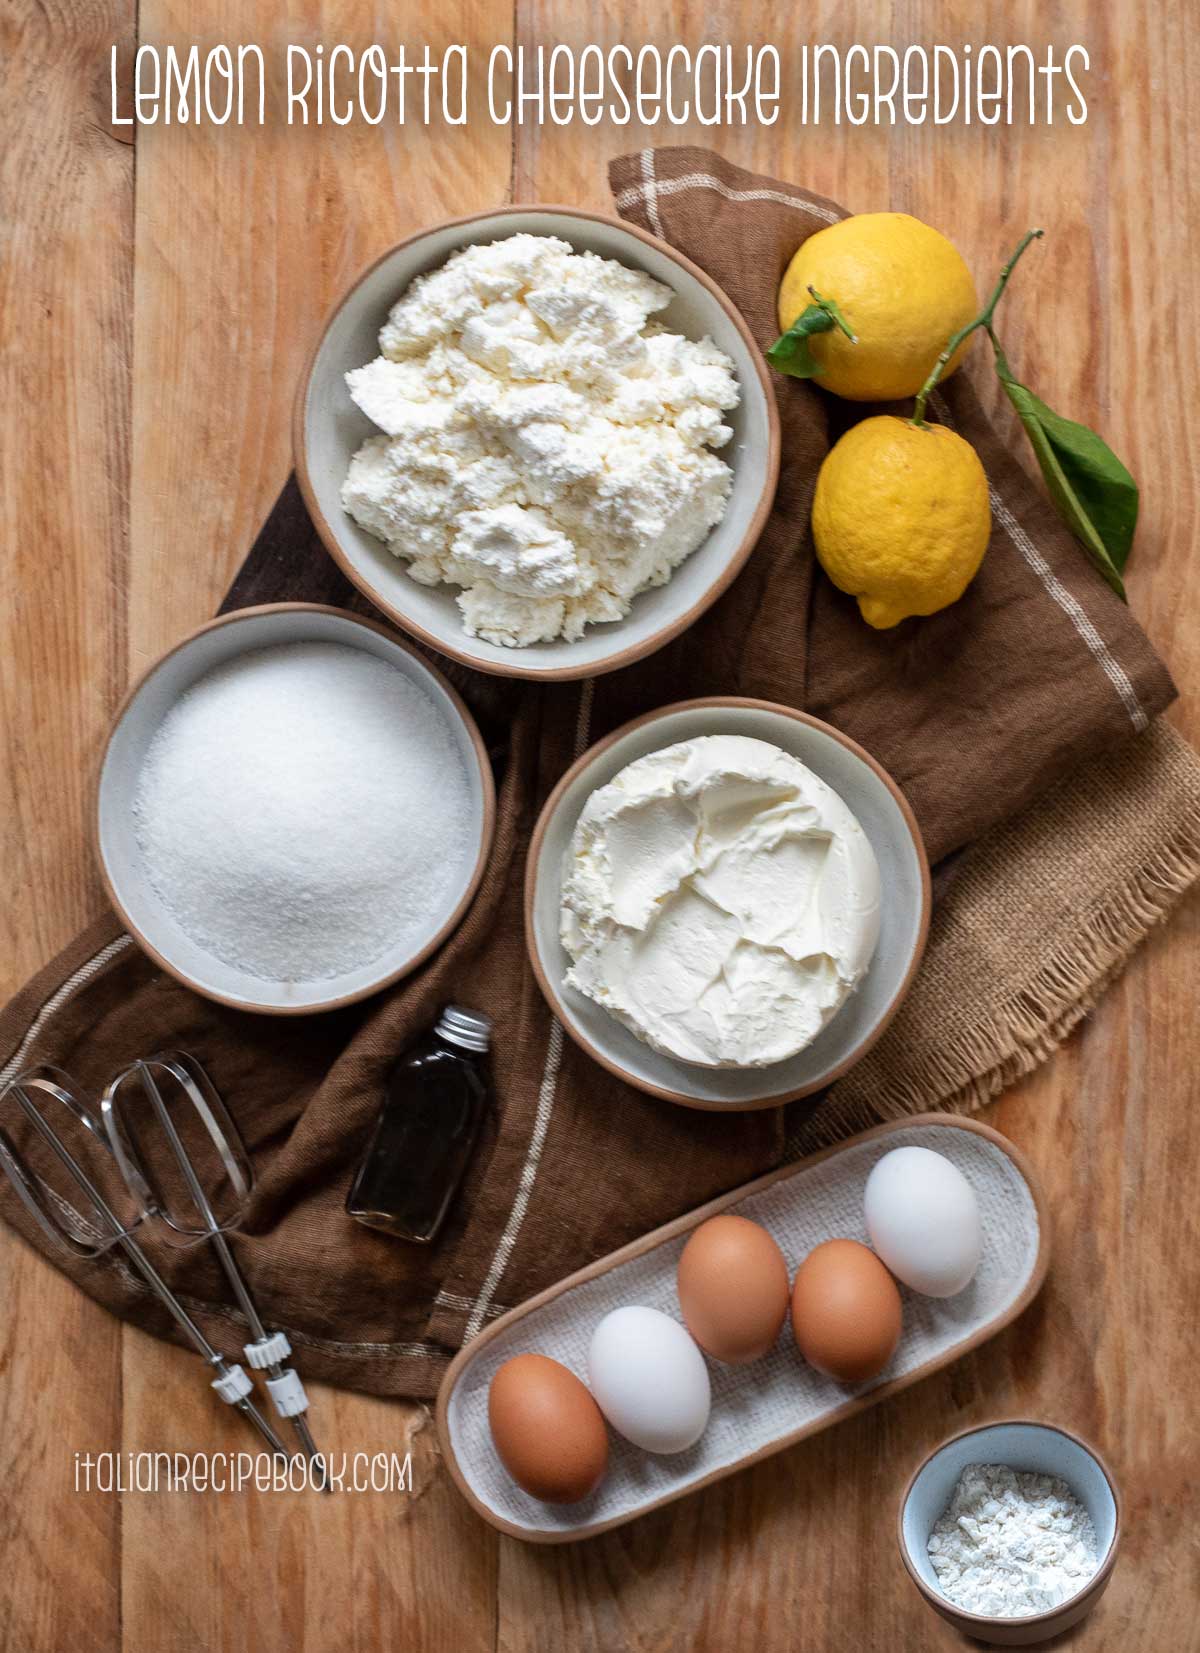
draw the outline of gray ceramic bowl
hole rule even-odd
[[[525,898],[527,943],[533,968],[549,1004],[571,1037],[612,1073],[643,1091],[684,1105],[711,1110],[748,1110],[777,1105],[816,1092],[848,1070],[876,1041],[897,1010],[913,978],[927,939],[931,900],[928,866],[916,820],[895,783],[865,751],[832,727],[802,713],[769,702],[723,697],[671,705],[629,724],[590,749],[564,776],[546,803],[535,830],[527,864]],[[761,1069],[710,1069],[681,1062],[651,1049],[598,1005],[564,985],[569,960],[558,937],[563,859],[582,808],[591,794],[634,760],[683,740],[714,734],[746,735],[769,741],[801,760],[842,797],[867,834],[879,864],[883,889],[880,937],[872,963],[860,986],[809,1047],[790,1059]]]
[[[1047,1640],[1080,1621],[1096,1603],[1109,1582],[1118,1552],[1121,1522],[1120,1497],[1112,1475],[1098,1454],[1070,1431],[1025,1420],[1011,1420],[968,1430],[944,1442],[917,1468],[903,1496],[899,1514],[899,1540],[902,1559],[917,1588],[930,1606],[966,1636],[998,1645],[1027,1646]],[[1100,1561],[1094,1577],[1076,1594],[1054,1609],[1023,1617],[1003,1618],[964,1612],[942,1594],[926,1549],[931,1530],[949,1503],[962,1470],[970,1463],[1002,1464],[1014,1469],[1056,1475],[1066,1482],[1086,1508],[1096,1530]]]
[[[297,390],[293,429],[296,469],[306,503],[325,546],[349,578],[393,621],[441,652],[479,670],[503,676],[542,679],[577,679],[615,669],[654,651],[684,630],[726,589],[746,561],[766,520],[778,477],[780,442],[777,408],[765,363],[743,319],[707,274],[663,243],[614,219],[563,207],[512,207],[446,223],[397,245],[365,271],[335,305]],[[509,649],[466,635],[455,599],[458,588],[422,586],[409,577],[405,564],[343,511],[339,496],[353,453],[376,428],[352,403],[343,375],[378,356],[378,333],[390,309],[416,276],[439,267],[457,250],[522,232],[560,237],[574,246],[646,271],[672,288],[677,297],[659,319],[693,339],[709,334],[734,362],[743,401],[729,418],[735,435],[721,453],[734,470],[733,492],[724,518],[665,585],[643,592],[623,620],[589,628],[581,639]]]
[[[365,997],[410,972],[448,936],[462,916],[479,883],[494,831],[495,799],[491,768],[478,730],[458,695],[438,672],[380,626],[343,611],[307,604],[282,604],[239,611],[203,626],[162,657],[132,689],[116,717],[103,760],[97,794],[96,827],[100,869],[113,905],[135,939],[158,964],[196,992],[239,1009],[278,1014],[296,1014],[337,1008]],[[249,651],[296,641],[334,642],[360,648],[400,669],[440,708],[458,744],[470,785],[470,843],[477,847],[465,856],[461,873],[417,944],[410,939],[359,970],[312,982],[270,982],[235,969],[204,950],[185,933],[148,882],[135,835],[131,807],[144,757],[165,716],[190,687],[212,670]]]

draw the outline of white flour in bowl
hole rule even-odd
[[[928,1541],[928,1553],[943,1594],[962,1610],[987,1616],[1018,1617],[1053,1609],[1080,1591],[1095,1574],[1098,1564],[1096,1533],[1087,1511],[1062,1478],[995,1465],[971,1464],[962,1471],[950,1504],[936,1522]]]
[[[397,668],[361,649],[339,643],[297,642],[251,652],[203,677],[169,712],[146,753],[133,804],[136,836],[149,882],[181,928],[194,942],[227,964],[262,979],[285,982],[318,980],[367,966],[390,948],[423,941],[473,847],[466,842],[471,793],[461,751],[443,710]]]
[[[386,543],[421,584],[455,584],[466,632],[496,644],[517,647],[557,638],[578,639],[588,624],[622,619],[640,590],[665,583],[725,514],[733,472],[714,452],[732,437],[723,415],[740,401],[732,361],[708,338],[696,341],[667,330],[651,319],[672,301],[672,290],[643,273],[551,237],[523,234],[461,250],[440,268],[414,281],[393,308],[380,334],[381,356],[346,375],[351,397],[380,430],[356,452],[342,490],[343,507],[362,527]]]

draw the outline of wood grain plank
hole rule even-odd
[[[10,897],[0,909],[0,990],[10,992],[101,908],[99,885],[86,849],[91,779],[86,763],[123,686],[125,620],[123,593],[127,573],[132,184],[132,152],[105,135],[91,114],[101,43],[121,32],[133,9],[116,1],[108,6],[70,4],[7,20],[4,26],[5,94],[0,103],[0,186],[4,202],[4,255],[0,262],[0,360],[7,423],[0,458],[5,603],[0,614],[0,693],[11,712],[0,731],[0,786],[8,803],[0,822],[0,853],[10,876]]]
[[[1200,46],[1187,4],[1173,10],[1180,27],[1145,32],[1137,28],[1135,8],[1123,2],[1103,10],[1111,72],[1112,135],[1103,164],[1093,168],[1093,215],[1102,220],[1108,257],[1100,303],[1112,319],[1103,415],[1114,442],[1142,484],[1142,510],[1130,580],[1132,599],[1149,632],[1165,654],[1184,693],[1171,718],[1193,742],[1200,740],[1200,711],[1195,690],[1200,680],[1200,639],[1189,598],[1200,542],[1200,457],[1195,440],[1194,388],[1200,374],[1200,340],[1194,327],[1179,324],[1197,302],[1200,235],[1194,203],[1200,194],[1200,162],[1189,136],[1200,111]]]
[[[0,992],[7,996],[102,905],[88,845],[89,760],[119,694],[124,665],[133,175],[131,152],[105,134],[93,116],[95,52],[132,27],[133,5],[123,0],[86,4],[7,8],[0,17],[4,93],[0,101],[0,376],[5,427],[0,446],[0,519],[3,523],[0,622],[0,859],[8,877],[0,914]],[[6,1588],[0,1647],[16,1649],[116,1644],[119,1636],[119,1510],[113,1498],[74,1492],[74,1453],[106,1450],[120,1436],[120,1327],[5,1230],[0,1235],[0,1485],[0,1549],[21,1590]]]
[[[311,1423],[319,1447],[329,1453],[342,1488],[328,1497],[298,1488],[270,1492],[252,1485],[250,1464],[232,1467],[241,1454],[256,1459],[261,1447],[256,1433],[208,1394],[201,1364],[128,1327],[125,1346],[126,1452],[197,1452],[228,1457],[230,1466],[215,1473],[242,1475],[242,1490],[158,1491],[124,1498],[122,1542],[123,1646],[160,1649],[165,1653],[241,1653],[247,1646],[272,1650],[343,1648],[363,1653],[388,1645],[419,1653],[472,1653],[492,1646],[496,1555],[442,1471],[429,1409],[310,1385]],[[378,1460],[410,1458],[411,1478],[402,1489],[374,1490],[371,1479],[389,1473]]]

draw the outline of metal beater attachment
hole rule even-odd
[[[276,1453],[287,1459],[289,1453],[272,1426],[250,1398],[253,1382],[240,1364],[229,1362],[213,1347],[132,1236],[139,1218],[122,1216],[95,1178],[111,1153],[101,1121],[80,1095],[67,1074],[45,1065],[18,1075],[0,1087],[0,1105],[11,1101],[25,1125],[29,1149],[22,1153],[0,1116],[0,1164],[24,1206],[50,1240],[77,1256],[94,1259],[118,1245],[215,1374],[211,1387],[250,1422]],[[32,1163],[33,1153],[45,1161],[45,1170]],[[59,1186],[50,1177],[55,1170]]]
[[[109,1083],[102,1098],[101,1113],[108,1142],[141,1217],[161,1220],[183,1245],[206,1242],[212,1246],[248,1323],[252,1338],[243,1347],[249,1366],[262,1372],[277,1414],[289,1421],[315,1474],[315,1483],[328,1491],[325,1468],[307,1424],[308,1397],[296,1371],[284,1364],[292,1349],[284,1332],[267,1332],[233,1253],[227,1234],[241,1220],[253,1187],[253,1169],[235,1124],[203,1067],[185,1052],[167,1052],[132,1064]]]

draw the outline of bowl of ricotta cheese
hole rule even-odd
[[[511,677],[569,680],[611,670],[652,652],[680,633],[726,589],[748,558],[770,509],[779,468],[779,420],[766,366],[743,318],[707,275],[666,245],[617,220],[562,207],[513,207],[460,220],[410,238],[373,263],[333,308],[299,387],[294,418],[295,467],[307,505],[324,544],[345,573],[390,619],[441,652],[480,670]]]
[[[542,990],[568,1033],[602,1065],[645,1092],[702,1109],[746,1109],[770,1106],[810,1094],[837,1079],[875,1042],[900,1005],[924,950],[930,911],[929,871],[915,818],[895,783],[861,748],[825,723],[788,708],[754,700],[724,698],[680,703],[627,725],[586,753],[560,781],[537,823],[526,871],[526,929],[531,960]]]

